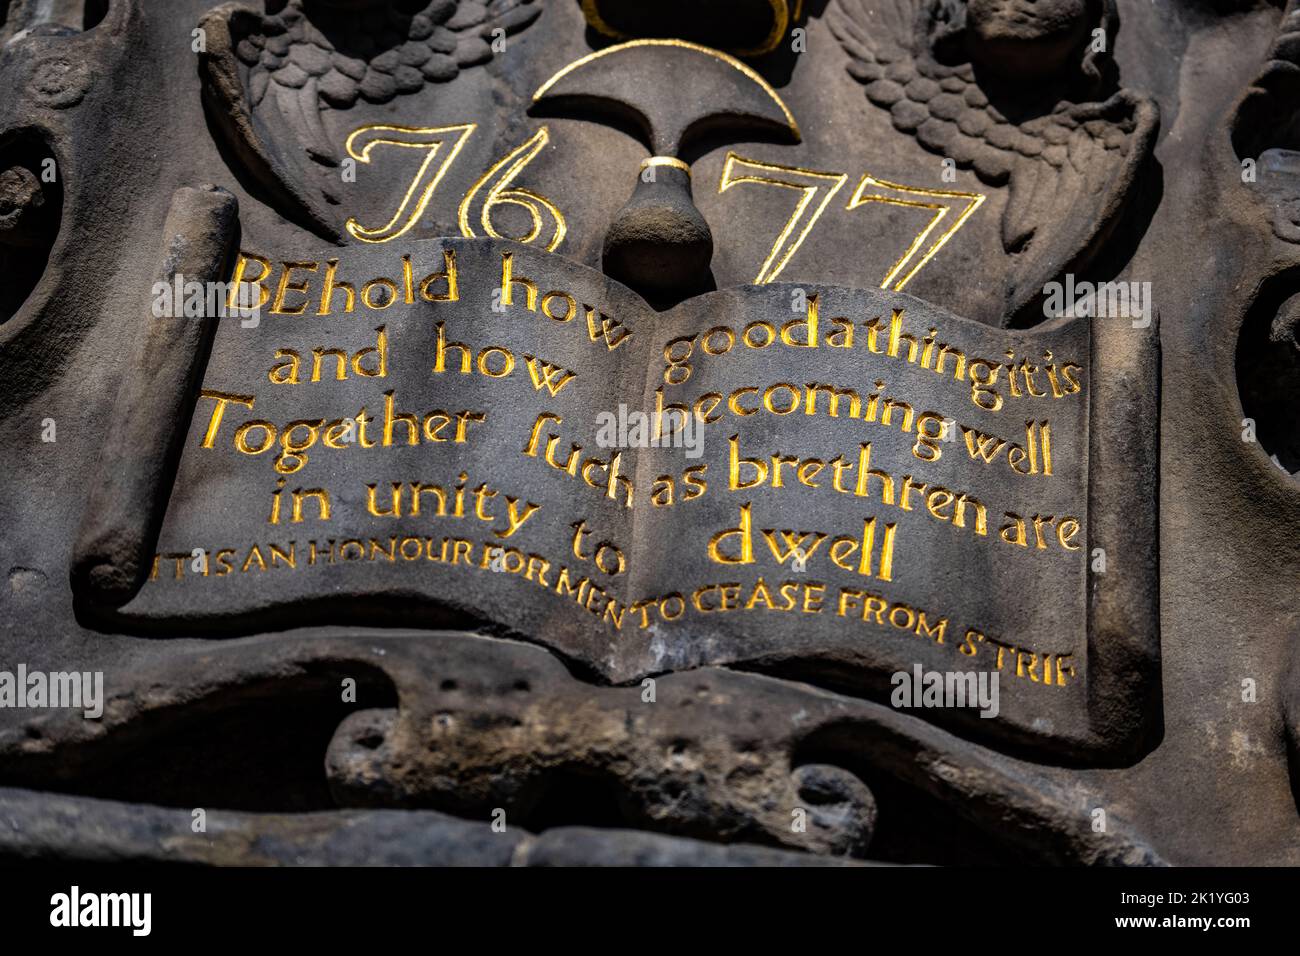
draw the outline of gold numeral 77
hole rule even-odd
[[[881,289],[891,287],[900,292],[907,283],[949,240],[983,202],[986,197],[981,194],[913,187],[878,179],[865,172],[846,207],[846,212],[872,202],[930,210],[935,213],[925,227],[919,232],[903,255],[896,261],[880,284]],[[924,252],[911,268],[906,268],[917,256],[926,240],[956,205],[948,200],[965,200],[965,206],[952,222]]]
[[[984,195],[957,191],[929,189],[893,183],[865,173],[844,209],[850,211],[871,202],[929,210],[933,215],[881,281],[880,287],[901,290],[964,224],[985,199]],[[718,189],[721,193],[742,182],[778,186],[800,191],[802,195],[754,280],[755,284],[765,284],[775,280],[807,237],[834,197],[849,178],[847,174],[812,170],[750,160],[729,151],[725,161]],[[960,207],[960,211],[934,241],[925,246],[927,240],[952,211]]]
[[[745,159],[729,151],[725,161],[718,189],[719,195],[736,185],[747,183],[778,186],[796,190],[802,193],[794,210],[754,280],[754,284],[766,284],[776,279],[807,236],[832,199],[848,180],[848,174],[821,172]],[[737,167],[744,171],[740,176],[736,174]],[[817,201],[818,194],[823,192],[823,196]]]

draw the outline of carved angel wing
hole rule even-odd
[[[1001,225],[1002,244],[1012,263],[1005,290],[1003,314],[1007,323],[1042,294],[1043,285],[1065,272],[1085,269],[1122,215],[1158,133],[1158,110],[1152,99],[1121,89],[1103,101],[1059,99],[1069,84],[1047,81],[1025,88],[980,75],[972,63],[956,58],[936,59],[935,50],[963,26],[961,6],[942,0],[841,0],[828,14],[829,25],[849,57],[848,73],[864,84],[869,101],[890,113],[892,124],[930,150],[950,158],[991,185],[1006,186],[1009,194]]]
[[[519,31],[536,19],[542,7],[533,0],[428,0],[411,13],[411,4],[385,4],[357,10],[302,5],[304,0],[290,0],[277,14],[264,14],[237,3],[227,3],[207,13],[199,23],[207,38],[201,64],[205,99],[221,133],[249,173],[290,214],[322,235],[338,240],[340,225],[328,207],[339,202],[321,168],[338,164],[338,153],[321,120],[323,110],[350,108],[360,100],[375,105],[455,79],[463,69],[487,62],[494,56],[493,39]]]

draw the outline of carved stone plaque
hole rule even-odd
[[[1295,644],[1300,557],[1297,157],[1292,6],[1158,7],[1113,0],[715,0],[650,4],[608,0],[272,0],[0,3],[0,326],[0,809],[24,825],[0,832],[0,859],[94,859],[97,827],[115,826],[115,855],[186,862],[671,863],[915,862],[1300,863]],[[248,849],[247,834],[275,834],[279,850]]]

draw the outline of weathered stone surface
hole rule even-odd
[[[197,864],[231,866],[670,866],[851,866],[855,862],[741,844],[729,846],[642,832],[561,827],[534,836],[520,831],[494,832],[489,823],[475,823],[431,811],[349,810],[288,815],[214,811],[205,834],[188,832],[193,821],[189,812],[84,798],[0,789],[0,864],[55,862]]]
[[[1015,861],[1151,864],[1161,858],[1114,813],[1104,834],[1092,830],[1087,810],[1099,797],[1075,784],[1062,786],[1030,764],[988,752],[890,708],[771,678],[712,668],[658,678],[652,702],[640,686],[597,688],[574,679],[558,660],[538,647],[464,634],[371,633],[355,641],[355,631],[328,629],[317,634],[291,633],[276,641],[231,642],[174,653],[167,662],[137,663],[131,689],[108,697],[99,722],[57,711],[0,737],[4,784],[42,791],[80,791],[91,785],[103,797],[193,808],[315,811],[334,806],[433,808],[483,822],[501,807],[508,826],[541,831],[572,824],[626,825],[679,836],[757,843],[832,856],[877,856],[898,862]],[[357,703],[340,706],[336,688],[349,675],[357,684]],[[791,829],[794,810],[806,810],[806,828]],[[165,774],[146,770],[157,762],[169,768]]]

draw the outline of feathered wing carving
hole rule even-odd
[[[327,210],[325,189],[294,152],[278,149],[276,136],[255,114],[246,92],[246,71],[242,70],[235,54],[236,36],[250,32],[260,25],[260,15],[234,2],[211,10],[199,22],[206,35],[206,49],[199,58],[203,81],[203,95],[216,128],[240,165],[268,194],[269,199],[287,216],[327,238],[337,240],[341,233],[338,223]]]
[[[1068,98],[1087,84],[1089,64],[1076,64],[1078,72],[1023,81],[994,76],[959,53],[939,63],[934,50],[963,31],[964,7],[939,0],[839,0],[828,13],[829,26],[850,58],[848,73],[864,84],[867,97],[876,106],[889,110],[893,127],[914,137],[923,147],[950,158],[991,185],[1006,187],[1009,194],[1001,225],[1002,244],[1012,263],[1005,287],[1003,315],[1007,322],[1041,295],[1044,284],[1066,272],[1083,270],[1121,218],[1158,133],[1159,115],[1154,100],[1122,88],[1102,100]]]
[[[290,0],[277,14],[263,13],[237,2],[223,4],[205,14],[200,23],[207,41],[200,63],[204,95],[216,126],[243,167],[291,217],[329,239],[341,238],[341,219],[329,208],[340,202],[331,185],[335,178],[320,173],[339,162],[338,149],[330,141],[321,118],[324,109],[347,110],[360,101],[377,105],[456,78],[461,70],[485,63],[494,56],[493,37],[517,32],[536,20],[542,8],[536,0],[428,0],[412,11],[412,3],[321,6],[302,0]]]

